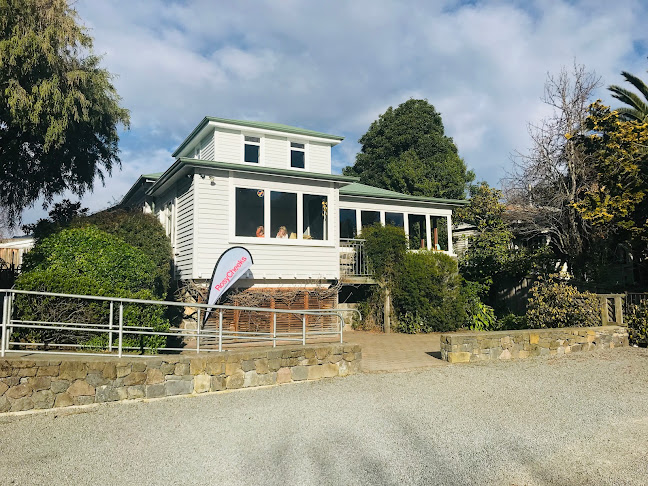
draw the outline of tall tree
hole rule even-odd
[[[596,176],[587,155],[581,149],[576,139],[586,130],[584,125],[593,92],[600,84],[600,79],[595,73],[586,71],[584,66],[575,64],[571,72],[563,68],[558,76],[548,75],[543,101],[552,109],[552,114],[537,125],[529,124],[529,133],[533,144],[529,153],[518,153],[513,156],[515,166],[513,172],[503,181],[509,209],[506,216],[515,222],[514,231],[521,236],[530,238],[535,236],[550,235],[551,245],[558,256],[569,264],[570,270],[575,271],[586,249],[590,232],[590,223],[582,218],[574,206],[595,181]]]
[[[642,95],[643,99],[635,93],[631,91],[616,85],[609,86],[608,90],[612,92],[612,96],[630,107],[622,107],[615,110],[620,114],[622,119],[636,121],[642,123],[648,121],[648,86],[639,78],[623,70],[622,75],[626,81],[636,88]]]
[[[54,196],[68,190],[80,196],[93,188],[95,177],[102,181],[120,161],[118,154],[118,125],[129,125],[129,112],[119,106],[120,99],[111,83],[111,75],[99,66],[101,59],[92,53],[92,39],[78,23],[77,12],[64,0],[1,0],[0,8],[0,207],[4,207],[11,222],[19,221],[22,210],[42,197],[48,205]]]
[[[372,123],[368,131],[360,138],[361,152],[357,155],[355,164],[344,169],[343,174],[360,177],[362,183],[408,194],[455,199],[464,197],[469,184],[474,178],[474,172],[468,171],[451,138],[445,135],[441,116],[427,100],[410,99],[394,109],[390,107]]]
[[[639,280],[645,282],[648,277],[648,127],[645,123],[632,120],[624,120],[621,114],[596,101],[590,108],[590,113],[585,124],[587,131],[579,140],[584,152],[590,155],[597,174],[596,184],[592,185],[581,200],[576,204],[576,208],[584,218],[600,230],[607,240],[623,241],[630,244],[638,273]]]

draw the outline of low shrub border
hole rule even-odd
[[[441,355],[443,359],[451,363],[493,360],[502,360],[516,358],[526,358],[534,356],[567,354],[582,351],[628,346],[628,329],[621,326],[600,326],[596,327],[532,329],[507,331],[469,332],[441,334]]]

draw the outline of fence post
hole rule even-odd
[[[200,316],[200,308],[197,308],[197,339],[196,350],[198,355],[200,352],[200,329],[201,325]]]
[[[273,312],[273,347],[276,347],[276,312]]]
[[[306,314],[303,314],[302,321],[302,333],[303,335],[302,340],[302,344],[305,345],[306,343]]]
[[[222,334],[223,316],[223,312],[221,308],[219,311],[219,324],[218,345],[218,351],[221,352],[222,350]]]
[[[615,315],[615,320],[618,326],[619,325],[623,325],[623,314],[622,299],[622,295],[615,295],[614,297]]]
[[[340,342],[342,345],[343,341],[343,330],[345,322],[344,323],[344,318],[342,314],[339,314],[338,316],[340,320]]]
[[[605,295],[600,295],[599,298],[601,306],[601,311],[602,325],[605,326],[609,324],[608,315],[608,303],[607,296]]]
[[[124,303],[120,302],[119,309],[119,328],[118,333],[119,331],[118,340],[118,357],[121,358],[122,356],[123,334],[123,304]]]
[[[7,336],[7,331],[8,309],[8,296],[5,292],[3,295],[3,301],[2,324],[2,334],[0,344],[0,354],[3,358],[5,355],[6,343],[8,341]]]
[[[114,310],[114,302],[110,300],[110,306],[109,327],[109,352],[112,352],[113,346],[113,334],[112,330],[113,328],[113,324],[114,316],[113,318]]]

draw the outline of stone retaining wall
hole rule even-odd
[[[231,389],[270,385],[354,374],[361,370],[361,350],[359,345],[326,344],[275,348],[246,349],[201,355],[185,355],[146,357],[71,356],[55,356],[33,355],[26,357],[6,357],[0,361],[0,412],[10,412],[132,399],[194,394]]]
[[[441,357],[451,363],[518,358],[527,358],[533,356],[563,354],[602,348],[612,348],[628,345],[628,333],[627,328],[619,326],[602,326],[598,327],[541,329],[510,331],[474,332],[441,334]]]

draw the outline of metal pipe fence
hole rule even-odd
[[[373,275],[369,267],[364,247],[365,239],[348,239],[340,238],[340,269],[342,275],[364,277],[369,277]]]
[[[298,343],[305,345],[309,340],[334,338],[343,343],[344,312],[356,312],[361,320],[361,314],[355,309],[280,309],[191,303],[41,292],[6,289],[0,289],[3,301],[0,343],[0,357],[13,352],[50,353],[53,348],[58,353],[80,355],[97,354],[122,356],[126,352],[137,351],[152,354],[186,351],[201,353],[222,351],[224,346],[253,341],[258,343],[271,342],[274,348],[279,343]],[[18,319],[15,315],[15,301],[22,296],[30,296],[37,299],[54,298],[108,304],[105,322],[81,322],[56,320]],[[131,311],[134,306],[165,306],[167,310],[179,308],[183,317],[187,308],[196,308],[196,329],[184,329],[173,327],[161,331],[150,326],[125,323],[124,310]],[[271,314],[273,324],[270,332],[232,330],[223,328],[223,313],[228,310],[243,311],[265,315]],[[301,332],[277,331],[277,313],[301,317]],[[20,331],[31,332],[46,331],[57,338],[57,342],[21,341],[15,340]],[[200,318],[205,314],[218,315],[218,329],[204,328],[205,319]],[[180,339],[191,338],[195,340],[195,347],[168,345],[169,338]],[[320,317],[322,322],[318,329],[306,325],[309,316]],[[166,337],[164,346],[145,344],[147,338]],[[93,344],[91,336],[104,336],[108,339],[105,345]],[[58,339],[73,341],[80,336],[88,339],[84,342],[59,342]],[[139,338],[139,346],[123,342],[134,337]],[[324,316],[333,322],[324,324]],[[117,315],[115,320],[115,307],[117,307]],[[77,349],[73,353],[67,349]],[[116,334],[117,338],[116,347],[114,340]],[[89,349],[95,352],[83,352]]]

